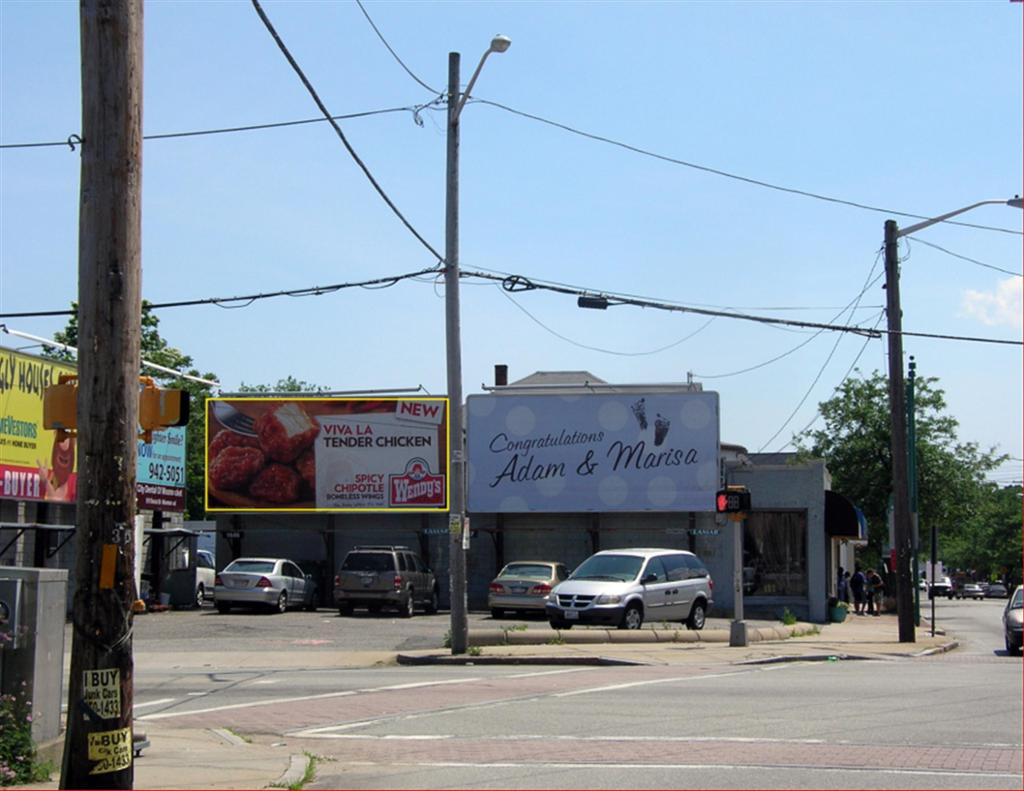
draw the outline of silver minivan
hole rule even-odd
[[[573,571],[569,578],[556,586],[548,597],[544,611],[553,629],[568,629],[577,623],[607,625],[623,629],[639,629],[644,622],[684,622],[688,628],[698,630],[703,628],[708,610],[713,604],[713,581],[703,563],[692,553],[682,550],[655,548],[605,550],[594,554]]]

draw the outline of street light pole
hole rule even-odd
[[[1010,200],[988,200],[979,202],[915,224],[901,230],[893,219],[885,222],[884,248],[887,300],[887,315],[889,370],[889,399],[891,430],[891,463],[895,549],[896,553],[897,611],[900,642],[915,642],[913,587],[911,564],[913,552],[908,479],[908,454],[905,388],[903,375],[902,322],[899,287],[898,239],[983,205],[1001,204],[1022,208],[1022,200],[1018,196]]]
[[[448,444],[450,485],[449,540],[450,614],[451,650],[454,655],[466,653],[468,641],[465,514],[466,502],[465,461],[463,423],[459,285],[459,122],[460,114],[490,52],[505,52],[512,42],[506,36],[497,35],[493,40],[474,71],[464,93],[460,91],[460,53],[449,52],[447,97],[448,104],[446,175],[446,239],[444,280],[445,288],[447,389],[449,401],[449,427]]]

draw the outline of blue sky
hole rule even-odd
[[[461,51],[464,82],[496,32],[512,37],[511,49],[488,59],[473,96],[657,155],[652,157],[479,102],[468,103],[461,118],[461,262],[465,270],[507,273],[599,292],[814,322],[884,326],[880,247],[888,214],[774,190],[680,164],[684,163],[892,211],[928,216],[1022,191],[1022,4],[998,1],[965,3],[391,2],[364,0],[364,8],[409,70],[438,93],[446,86],[448,52]],[[143,162],[143,294],[152,302],[232,296],[384,278],[433,266],[437,260],[397,221],[325,123],[146,141]],[[765,451],[783,450],[852,368],[886,370],[885,341],[623,306],[603,311],[580,310],[573,297],[544,290],[508,293],[494,282],[469,278],[461,286],[464,395],[493,383],[493,364],[507,364],[513,381],[538,370],[584,369],[611,382],[699,381],[721,395],[722,440]],[[160,311],[161,333],[230,389],[291,376],[338,390],[424,386],[434,396],[445,392],[444,285],[426,277],[375,290],[352,288],[313,297],[267,299],[240,308],[186,307]],[[315,118],[319,113],[248,1],[151,2],[145,4],[145,134],[156,135]],[[905,331],[1021,341],[1021,211],[992,205],[960,219],[1013,232],[935,225],[900,247]],[[65,147],[0,149],[0,313],[65,309],[77,295],[78,155]],[[59,141],[81,131],[78,3],[4,0],[0,4],[0,144]],[[265,2],[263,8],[333,114],[422,106],[437,97],[410,77],[381,42],[354,1]],[[920,376],[938,376],[964,439],[1015,457],[995,478],[1020,481],[1023,451],[1021,346],[907,337]],[[409,221],[435,250],[444,251],[445,131],[443,111],[427,107],[417,115],[405,110],[340,121],[346,137]],[[64,318],[0,318],[18,331],[51,337]],[[0,344],[21,349],[31,344],[1,335]]]

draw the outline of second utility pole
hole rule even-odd
[[[899,285],[898,230],[896,221],[890,220],[885,222],[885,259],[889,371],[889,398],[891,429],[891,457],[895,555],[896,596],[899,642],[916,642],[915,632],[911,565],[913,555],[909,506],[908,465],[905,391],[903,374],[902,321]]]
[[[464,542],[465,495],[460,318],[459,289],[459,129],[460,97],[460,54],[452,51],[449,55],[447,147],[445,283],[447,377],[449,408],[450,505],[449,520],[450,618],[452,654],[463,654],[467,651],[468,633],[466,561]]]

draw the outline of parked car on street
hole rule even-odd
[[[214,598],[215,594],[216,574],[214,557],[211,552],[204,550],[197,550],[196,561],[195,607],[202,607],[206,600]]]
[[[1006,586],[998,582],[993,582],[989,584],[988,589],[984,595],[988,598],[1007,598],[1008,592]]]
[[[427,613],[436,613],[439,606],[439,590],[435,576],[418,555],[404,545],[357,546],[347,554],[334,580],[334,601],[340,615],[350,615],[354,607],[365,607],[374,613],[385,607],[396,607],[401,617],[412,617],[417,606],[423,607]]]
[[[311,612],[316,606],[316,585],[311,575],[304,574],[299,565],[289,559],[275,558],[238,558],[227,565],[215,578],[215,604],[219,613],[228,613],[232,607],[256,607],[282,613],[289,608],[303,607]]]
[[[512,610],[522,612],[544,612],[547,598],[553,587],[570,576],[567,567],[561,563],[550,561],[516,561],[506,565],[489,585],[488,604],[492,618],[499,619],[503,617],[506,611]]]
[[[985,592],[979,584],[971,582],[966,582],[957,586],[954,593],[954,598],[968,599],[968,598],[980,600],[985,598]]]
[[[552,629],[568,629],[578,623],[611,625],[623,629],[639,629],[645,621],[681,621],[691,629],[699,630],[704,626],[706,615],[713,602],[713,582],[705,566],[696,555],[683,550],[645,548],[608,550],[594,554],[573,571],[569,578],[555,586],[548,598],[545,611]]]
[[[1022,616],[1024,610],[1024,587],[1018,586],[1004,609],[1002,618],[1003,622],[1005,647],[1009,654],[1019,654],[1022,649],[1022,634],[1024,634],[1024,624],[1022,624]]]
[[[928,598],[931,599],[937,596],[944,596],[950,599],[953,599],[953,586],[948,576],[936,579],[929,584],[928,593]]]

